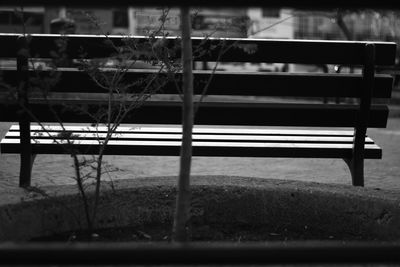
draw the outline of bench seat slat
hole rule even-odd
[[[296,143],[238,142],[207,142],[193,141],[193,156],[215,156],[246,157],[278,157],[339,158],[350,158],[352,151],[352,144]],[[180,151],[181,141],[123,141],[111,140],[108,145],[105,154],[118,155],[163,155],[178,156]],[[32,147],[33,153],[42,154],[66,154],[65,148],[54,142],[54,140],[42,139],[33,143]],[[96,153],[99,147],[97,140],[76,140],[73,147],[78,150],[83,154],[89,154]],[[18,153],[20,149],[18,139],[3,139],[1,146],[2,153]],[[366,158],[381,158],[381,150],[376,144],[366,144],[365,147]],[[63,141],[59,140],[60,144]]]
[[[192,136],[193,140],[208,140],[215,141],[219,140],[234,141],[259,141],[294,142],[311,142],[330,143],[328,142],[337,143],[353,143],[353,137],[351,136],[346,137],[336,136],[307,136],[263,135],[244,135],[232,134],[228,135],[224,134],[193,134]],[[139,140],[143,139],[152,140],[181,140],[182,136],[181,134],[177,134],[141,133],[114,133],[111,137],[112,140],[133,140],[137,139]],[[68,132],[70,140],[79,140],[83,139],[88,140],[90,139],[95,140],[99,139],[102,140],[108,135],[106,133],[92,132]],[[36,140],[47,139],[58,139],[63,132],[37,132],[31,131],[31,137]],[[6,134],[6,138],[19,138],[20,136],[19,132],[15,131],[11,131]],[[365,143],[373,143],[372,139],[366,136]]]
[[[195,125],[193,129],[193,133],[225,134],[255,134],[272,135],[309,136],[324,136],[328,135],[343,136],[353,136],[355,130],[332,130],[310,129],[273,129],[265,127],[259,127],[249,126],[245,128],[238,126],[226,126],[204,125]],[[182,125],[154,125],[148,124],[144,125],[134,124],[129,126],[119,126],[115,132],[122,133],[138,132],[143,133],[182,133]],[[84,125],[64,125],[66,131],[81,132],[106,132],[108,127],[102,126],[95,127]],[[62,127],[59,125],[47,125],[43,125],[46,131],[61,131]],[[31,130],[36,131],[43,131],[42,126],[32,123],[31,126]],[[19,131],[19,124],[14,124],[10,127],[10,131]]]
[[[246,157],[291,157],[342,158],[351,156],[352,150],[353,132],[346,130],[332,131],[328,130],[296,129],[285,129],[278,135],[278,129],[271,129],[257,128],[248,129],[233,127],[205,126],[195,126],[193,138],[194,156],[223,156]],[[175,156],[179,155],[181,140],[181,125],[170,126],[154,125],[134,125],[130,127],[120,127],[116,137],[110,140],[106,154],[129,155],[168,155]],[[65,149],[55,143],[64,141],[46,137],[46,135],[57,135],[62,127],[58,125],[45,125],[47,131],[43,131],[41,126],[32,124],[32,133],[39,134],[32,142],[34,152],[40,154],[62,154],[66,153]],[[99,134],[104,136],[104,132],[96,132],[96,127],[86,127],[82,125],[67,125],[66,130],[73,134],[71,138],[74,148],[79,150],[83,154],[95,153],[98,149],[99,139],[95,138],[89,139],[82,139],[77,136],[91,136]],[[1,142],[1,153],[19,153],[19,125],[13,125]],[[366,137],[366,158],[381,158],[381,150],[370,137]],[[104,126],[99,130],[107,130]]]
[[[279,143],[257,142],[216,142],[196,141],[192,144],[195,146],[214,147],[257,147],[261,148],[266,147],[281,147],[294,148],[298,147],[309,148],[317,148],[321,147],[330,148],[351,148],[353,144],[332,144],[314,143],[310,144],[306,143]],[[133,140],[110,140],[109,143],[111,145],[130,146],[181,146],[181,141],[153,141],[139,140],[141,141]],[[31,143],[37,145],[44,144],[44,145],[48,144],[52,145],[58,143],[63,144],[67,144],[66,140],[58,139],[32,139]],[[75,145],[96,145],[100,142],[96,140],[73,140]],[[19,139],[8,138],[2,140],[2,144],[19,144]],[[372,144],[366,144],[366,147],[370,149],[379,149],[378,145]]]

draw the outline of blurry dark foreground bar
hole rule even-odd
[[[70,265],[74,264],[83,265],[125,265],[130,264],[153,265],[202,265],[223,264],[232,265],[261,264],[265,265],[272,264],[366,264],[400,264],[400,243],[358,242],[313,242],[309,242],[249,243],[244,244],[220,243],[157,244],[143,243],[54,243],[1,243],[0,248],[0,265],[10,266],[15,265]]]
[[[84,1],[80,0],[28,0],[1,0],[0,4],[5,6],[9,5],[40,6],[58,6],[62,5],[75,6],[114,6],[148,6],[183,6],[202,7],[206,6],[210,7],[223,6],[228,6],[232,7],[237,6],[270,6],[289,7],[304,8],[308,9],[313,8],[388,8],[386,9],[400,8],[400,1],[396,0],[381,0],[377,1],[355,0],[323,0],[319,1],[311,0],[245,0],[247,1],[239,0],[190,0],[170,0],[166,1],[160,0],[117,0],[109,1],[87,0]]]

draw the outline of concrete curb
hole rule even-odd
[[[311,237],[315,235],[326,239],[344,235],[346,240],[368,240],[391,241],[400,239],[400,192],[359,188],[350,186],[241,177],[213,176],[197,176],[192,178],[193,198],[193,220],[206,225],[221,224],[230,226],[249,225],[269,230],[273,232],[286,230],[293,231],[306,231]],[[153,177],[118,181],[115,184],[116,190],[105,189],[101,199],[98,223],[99,227],[112,227],[135,226],[158,223],[171,224],[176,191],[175,189],[176,177]],[[47,193],[58,195],[53,198],[38,197],[18,203],[0,205],[0,241],[17,241],[28,240],[35,237],[51,235],[56,233],[80,229],[84,224],[82,207],[73,186],[46,187]]]

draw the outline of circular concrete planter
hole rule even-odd
[[[338,185],[240,177],[212,176],[192,177],[193,222],[207,225],[225,225],[229,227],[249,226],[274,233],[286,230],[293,232],[299,231],[307,234],[312,238],[327,239],[345,235],[347,239],[362,240],[400,240],[400,193],[396,192],[355,187],[348,185]],[[176,189],[176,177],[154,177],[119,181],[115,183],[116,190],[104,189],[101,198],[98,220],[98,227],[119,227],[171,223],[174,208]],[[57,197],[48,198],[36,197],[16,203],[3,204],[0,208],[0,241],[19,241],[79,229],[85,224],[81,203],[74,186],[61,186],[45,188],[49,194],[57,193]]]

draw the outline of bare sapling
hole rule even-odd
[[[173,241],[183,242],[188,240],[188,225],[190,218],[190,178],[192,151],[192,135],[194,116],[193,93],[193,76],[192,69],[193,61],[192,54],[191,31],[191,23],[189,9],[188,7],[182,7],[180,11],[181,15],[182,45],[182,60],[183,70],[182,85],[183,97],[182,120],[182,142],[180,156],[180,167],[178,185],[178,192],[176,202],[176,208],[174,217],[173,234]]]

